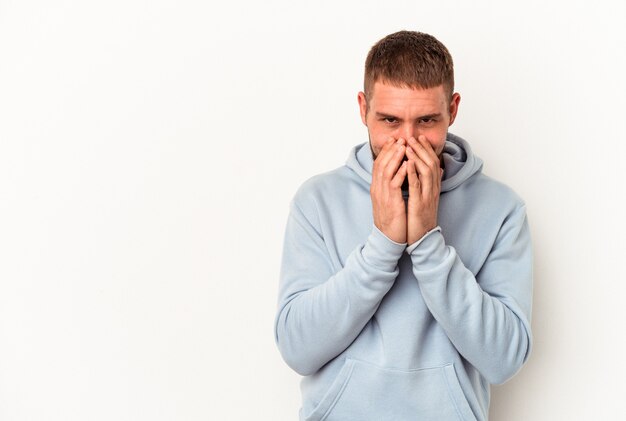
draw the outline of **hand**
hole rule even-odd
[[[412,244],[423,237],[426,233],[437,226],[437,219],[438,207],[443,171],[440,166],[440,161],[432,147],[424,135],[419,135],[418,140],[410,138],[406,153],[408,159],[407,164],[407,169],[409,189],[409,196],[407,206],[407,244]]]
[[[383,146],[373,165],[372,176],[372,182],[370,188],[370,192],[372,203],[374,223],[379,230],[392,240],[398,243],[406,243],[407,223],[405,202],[402,195],[401,186],[407,174],[407,162],[402,162],[406,152],[405,140],[399,138],[397,142],[391,137]]]

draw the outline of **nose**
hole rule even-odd
[[[396,136],[397,139],[402,138],[406,140],[407,140],[412,137],[416,139],[418,138],[419,134],[420,134],[418,129],[413,125],[407,122],[407,123],[402,124],[398,129]]]

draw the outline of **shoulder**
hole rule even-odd
[[[303,182],[294,194],[293,201],[302,208],[312,206],[325,200],[330,200],[337,197],[341,197],[349,189],[351,184],[354,184],[355,179],[352,171],[345,165],[332,170],[312,176]]]
[[[304,181],[296,191],[290,203],[290,213],[292,217],[300,220],[312,226],[321,236],[321,228],[323,215],[327,215],[330,209],[336,210],[337,206],[341,206],[342,200],[346,192],[351,181],[350,171],[346,166],[312,176]]]
[[[520,195],[509,186],[506,184],[483,173],[480,173],[475,179],[476,187],[481,189],[486,193],[493,195],[498,199],[518,203],[523,204],[524,202]]]
[[[498,209],[505,215],[517,211],[526,206],[523,198],[512,188],[506,184],[487,175],[481,172],[472,177],[467,183],[468,194],[472,197],[473,201],[477,201],[480,207],[484,209],[488,208],[492,210]]]

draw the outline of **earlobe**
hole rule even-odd
[[[359,106],[359,110],[362,121],[365,126],[367,126],[366,118],[367,112],[367,100],[366,100],[364,92],[359,92],[357,98]]]

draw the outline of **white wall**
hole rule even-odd
[[[350,147],[367,139],[355,106],[366,52],[380,37],[403,28],[431,32],[448,46],[455,59],[461,109],[452,131],[468,139],[485,162],[485,172],[509,184],[527,200],[535,247],[534,352],[526,367],[510,382],[493,390],[492,420],[624,420],[624,293],[624,144],[626,7],[624,1],[489,2],[364,1],[300,3],[284,0],[232,4],[168,0],[60,1],[0,1],[0,420],[295,420],[299,402],[298,377],[282,362],[272,338],[282,237],[290,199],[301,182],[312,175],[342,165]]]

